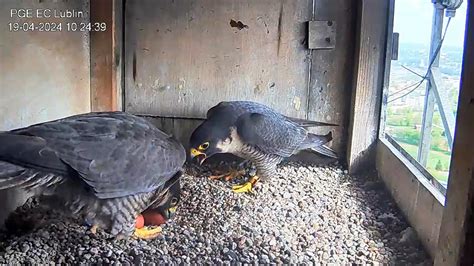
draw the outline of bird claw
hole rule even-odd
[[[232,187],[233,192],[238,193],[242,193],[253,192],[252,187],[253,186],[251,182],[247,182],[241,185],[236,185]]]
[[[162,228],[159,226],[151,228],[150,227],[136,228],[134,232],[134,236],[140,239],[144,239],[147,240],[155,238],[162,232]]]
[[[232,187],[233,192],[238,193],[245,193],[249,192],[252,193],[254,185],[258,182],[259,178],[256,176],[254,176],[248,181],[243,184],[239,185],[236,185]]]

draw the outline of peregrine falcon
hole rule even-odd
[[[162,228],[135,228],[135,220],[143,211],[153,211],[167,219],[173,215],[180,199],[180,186],[179,182],[182,167],[186,159],[186,151],[180,143],[158,129],[145,119],[122,112],[100,112],[77,115],[6,132],[0,132],[0,190],[14,187],[18,187],[31,192],[49,207],[61,210],[70,215],[83,218],[85,222],[92,226],[91,230],[94,234],[98,227],[119,238],[134,235],[139,238],[154,238]]]
[[[320,126],[338,126],[332,124],[288,117],[281,114],[269,107],[259,103],[247,101],[231,101],[220,103],[209,110],[205,121],[195,129],[190,138],[190,156],[202,164],[205,159],[217,153],[230,153],[253,162],[257,168],[257,175],[244,184],[232,187],[235,192],[247,192],[252,191],[252,187],[260,178],[264,179],[274,175],[277,166],[283,159],[303,150],[307,149],[333,158],[337,158],[336,152],[324,145],[332,140],[332,131],[325,135],[316,135],[307,131],[307,127]],[[233,173],[225,179],[235,177],[237,173]]]

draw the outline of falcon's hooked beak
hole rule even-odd
[[[196,158],[199,164],[202,165],[202,163],[206,160],[207,156],[205,153],[198,150],[194,148],[192,148],[190,149],[190,153],[191,159],[192,159]]]

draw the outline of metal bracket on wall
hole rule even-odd
[[[316,50],[329,49],[334,49],[336,44],[336,22],[330,20],[328,21],[309,21],[308,32],[308,48]]]

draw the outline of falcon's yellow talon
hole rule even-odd
[[[135,237],[142,239],[151,239],[155,238],[162,232],[162,228],[159,226],[151,228],[146,226],[142,228],[136,228],[134,234]]]
[[[253,184],[249,181],[250,182],[247,182],[242,185],[236,185],[232,187],[233,192],[238,193],[243,193],[250,192],[254,191],[252,189]]]
[[[258,182],[259,178],[258,176],[254,176],[248,181],[241,185],[237,185],[232,187],[232,190],[236,193],[240,193],[253,192],[253,186]]]

